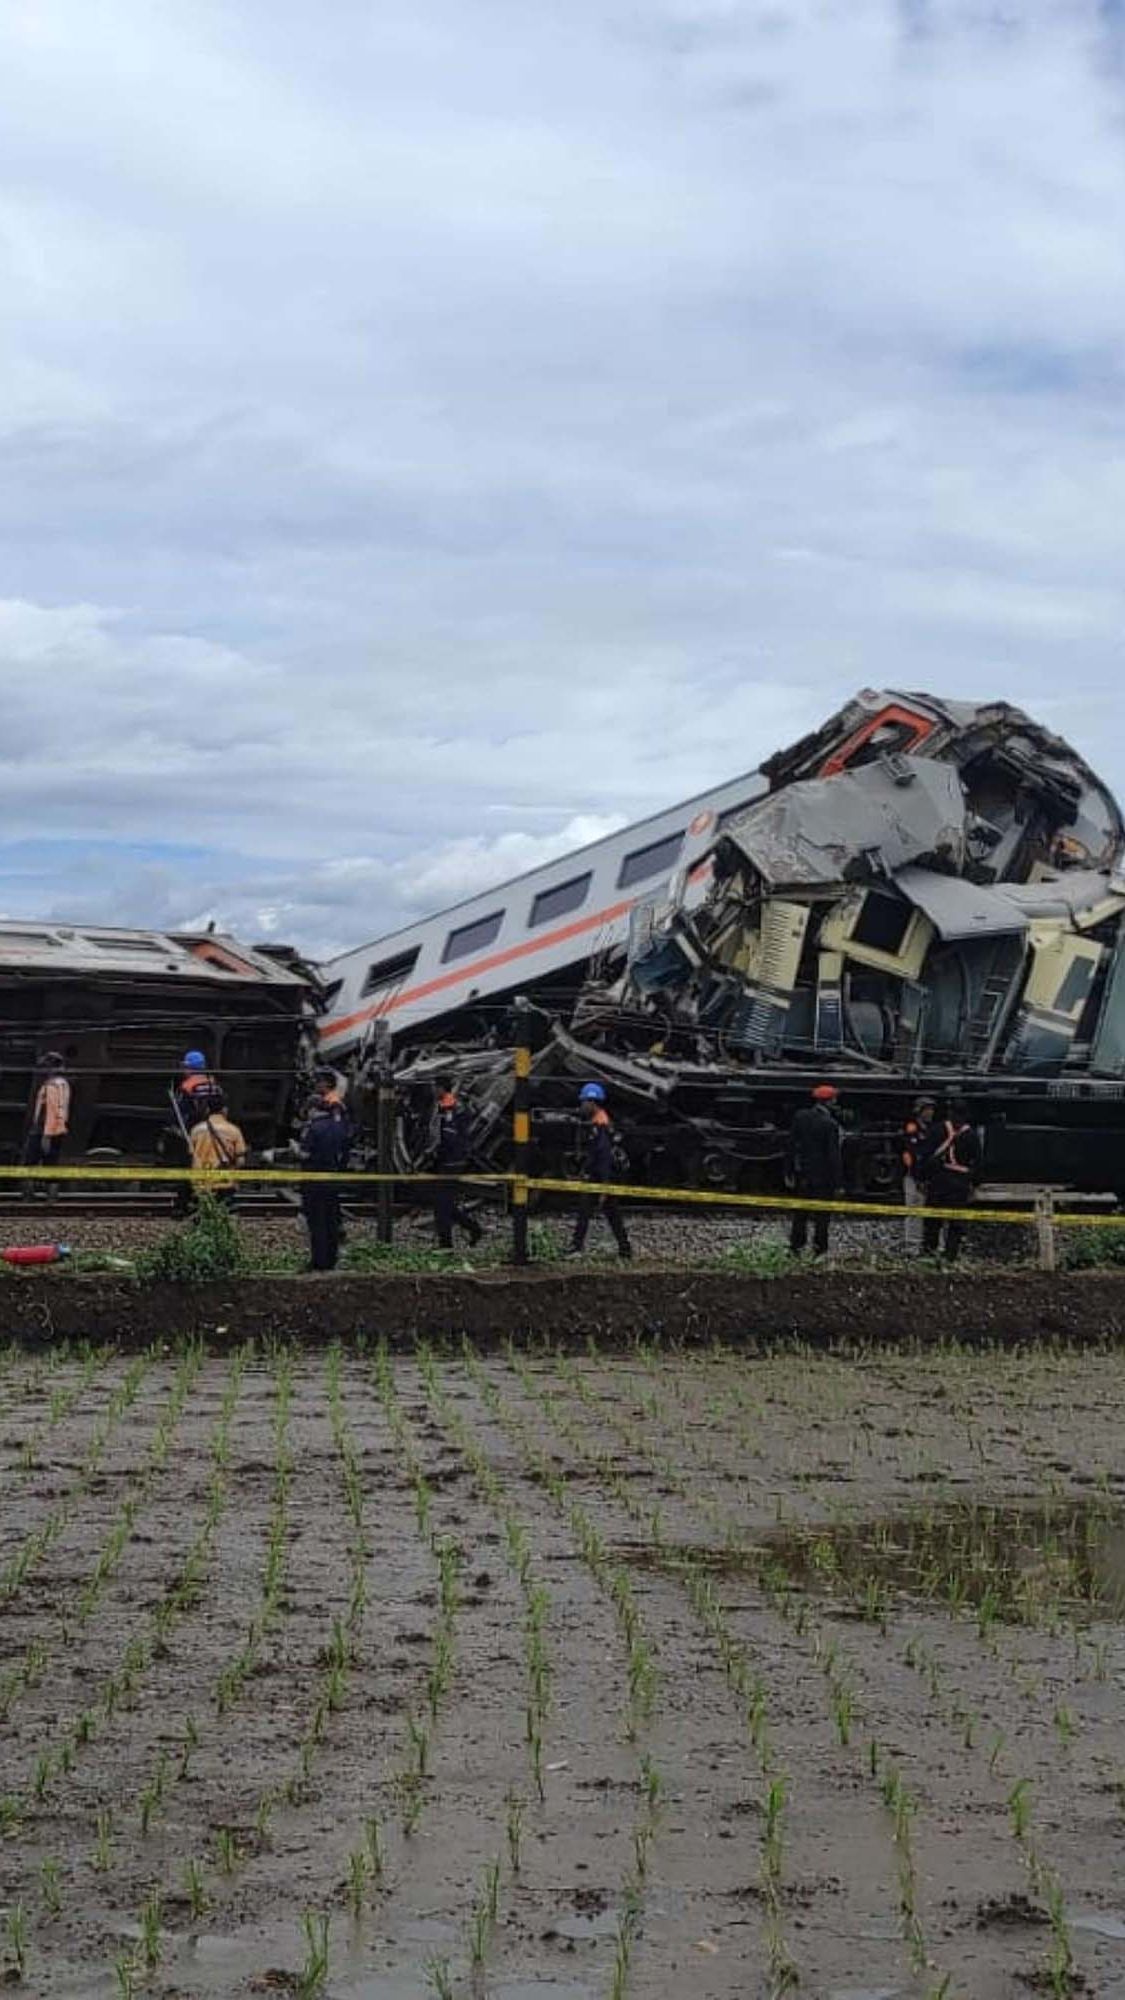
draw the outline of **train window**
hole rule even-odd
[[[622,862],[617,881],[618,888],[626,888],[659,875],[670,874],[678,860],[684,837],[682,830],[652,843],[627,855]]]
[[[503,922],[504,910],[499,910],[450,932],[442,953],[442,962],[446,963],[485,948],[496,940]]]
[[[893,703],[868,720],[827,759],[819,773],[822,778],[859,768],[890,752],[909,753],[934,732],[934,720]]]
[[[852,929],[852,937],[855,943],[893,955],[899,953],[914,913],[909,903],[868,891]]]
[[[362,987],[361,997],[365,998],[388,987],[401,983],[413,970],[420,954],[420,944],[390,957],[374,963],[369,968]]]
[[[115,955],[157,955],[169,958],[173,948],[166,939],[155,940],[128,935],[122,936],[109,935],[83,934],[82,942],[98,950]]]
[[[530,926],[534,927],[577,910],[585,902],[592,879],[592,871],[539,892],[534,898],[529,919]]]

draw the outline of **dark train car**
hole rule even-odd
[[[287,1136],[314,1011],[315,977],[285,948],[248,947],[228,936],[214,933],[178,933],[0,921],[0,1160],[13,1164],[21,1154],[38,1079],[36,1062],[47,1049],[62,1054],[73,1088],[67,1157],[73,1164],[90,1155],[158,1164],[167,1154],[173,1125],[168,1094],[185,1050],[198,1047],[222,1079],[233,1115],[254,1148],[264,1148]]]

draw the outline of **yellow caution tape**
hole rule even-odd
[[[542,1179],[527,1182],[534,1189],[638,1198],[646,1200],[785,1211],[820,1212],[850,1216],[860,1215],[895,1219],[924,1218],[1031,1225],[1036,1221],[1035,1211],[982,1208],[945,1208],[897,1205],[845,1200],[823,1200],[810,1197],[722,1193],[713,1191],[643,1188],[620,1184],[604,1184]],[[1052,1219],[1061,1226],[1085,1224],[1089,1217],[1057,1215]],[[1097,1220],[1125,1225],[1125,1217],[1100,1216]]]
[[[422,1174],[383,1173],[368,1171],[321,1173],[300,1169],[250,1169],[238,1171],[237,1184],[248,1189],[261,1184],[338,1186],[343,1192],[370,1185],[428,1186],[454,1180],[459,1186],[504,1187],[521,1190],[563,1193],[573,1197],[589,1194],[649,1202],[876,1217],[902,1221],[912,1218],[1033,1226],[1037,1218],[1034,1210],[985,1207],[954,1208],[843,1200],[825,1200],[799,1195],[743,1194],[714,1190],[680,1189],[521,1176],[511,1172]],[[0,1181],[91,1181],[130,1184],[164,1182],[228,1188],[235,1184],[230,1167],[201,1170],[187,1168],[56,1166],[0,1166]],[[1059,1227],[1125,1227],[1125,1214],[1054,1213],[1050,1219]]]
[[[347,1169],[330,1172],[265,1168],[233,1169],[230,1165],[206,1169],[135,1166],[45,1166],[0,1166],[0,1180],[38,1180],[50,1182],[91,1180],[124,1183],[172,1182],[214,1185],[300,1184],[380,1183],[447,1182],[455,1178],[459,1183],[493,1185],[515,1180],[514,1174],[412,1174],[356,1172]]]

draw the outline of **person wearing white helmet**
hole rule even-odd
[[[583,1177],[594,1183],[609,1184],[618,1179],[614,1126],[606,1105],[606,1091],[600,1083],[591,1082],[582,1086],[579,1095],[580,1111],[585,1121],[582,1155]],[[632,1252],[619,1201],[615,1195],[600,1196],[591,1193],[580,1196],[570,1254],[579,1255],[583,1250],[590,1223],[600,1204],[623,1260],[631,1260]]]

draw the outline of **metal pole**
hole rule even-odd
[[[376,1119],[376,1156],[378,1173],[389,1176],[393,1172],[395,1095],[391,1057],[389,1024],[382,1020],[375,1023],[375,1047],[377,1072]],[[394,1210],[394,1185],[389,1178],[378,1183],[377,1204],[377,1242],[389,1245],[393,1242]]]
[[[528,1238],[528,1193],[527,1180],[530,1150],[530,1084],[531,1056],[528,1000],[522,995],[515,999],[516,1043],[514,1051],[513,1134],[513,1170],[515,1177],[511,1192],[513,1228],[513,1260],[516,1265],[526,1265],[529,1261]]]
[[[1036,1193],[1036,1217],[1039,1269],[1053,1273],[1057,1267],[1057,1245],[1054,1216],[1054,1194],[1052,1190],[1042,1189]]]

